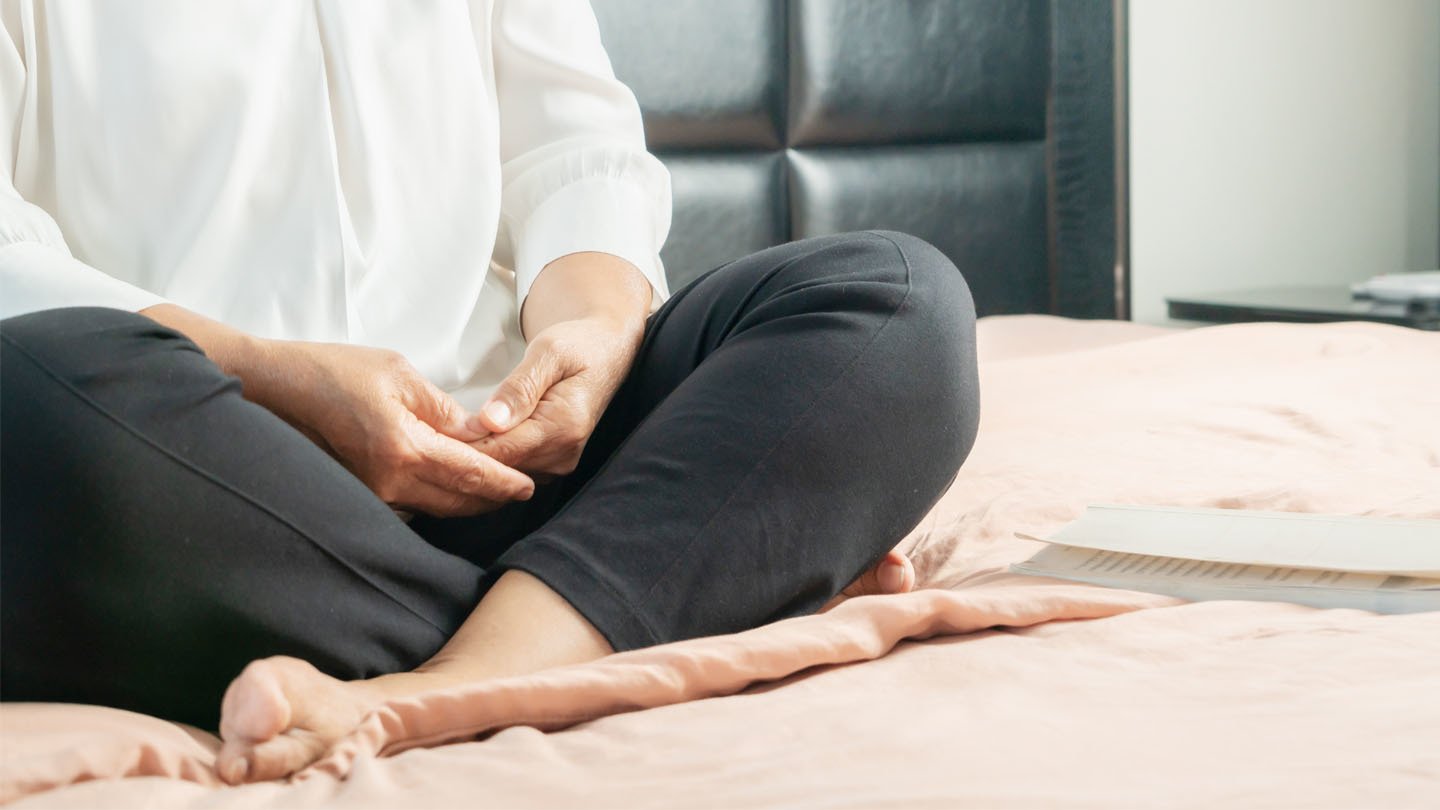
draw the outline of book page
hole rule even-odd
[[[1119,506],[1091,506],[1082,517],[1046,539],[1020,534],[1025,539],[1093,549],[1221,562],[1248,563],[1279,567],[1399,574],[1423,577],[1440,577],[1440,521],[1391,519],[1233,510]]]
[[[1128,581],[1181,578],[1198,583],[1205,582],[1230,586],[1259,587],[1328,587],[1366,589],[1385,587],[1388,580],[1423,582],[1415,579],[1378,574],[1264,566],[1251,564],[1205,561],[1057,546],[1043,551],[1029,562],[1064,570],[1110,578],[1122,578]]]
[[[1168,595],[1191,600],[1232,599],[1284,601],[1320,607],[1343,607],[1394,613],[1440,610],[1440,578],[1428,578],[1196,560],[1050,545],[1026,561],[1010,567],[1015,572]]]

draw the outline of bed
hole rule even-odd
[[[440,807],[1434,807],[1440,792],[1440,613],[1389,616],[1270,603],[1198,602],[1013,575],[1006,568],[1036,550],[1015,532],[1046,535],[1098,502],[1413,517],[1440,521],[1440,335],[1375,324],[1260,324],[1174,330],[1123,322],[1126,291],[1122,199],[1116,192],[1111,0],[732,0],[594,0],[618,74],[637,90],[651,143],[675,177],[675,224],[664,255],[674,289],[723,260],[787,239],[863,227],[904,229],[936,243],[968,275],[979,312],[983,412],[979,441],[948,492],[902,544],[918,568],[916,592],[850,599],[825,612],[737,633],[626,653],[594,663],[428,695],[382,707],[318,764],[289,781],[225,788],[214,775],[215,736],[142,715],[83,705],[0,704],[0,801],[19,807]]]
[[[1099,502],[1440,518],[1440,374],[1440,335],[1375,324],[1245,324],[1185,330],[1029,315],[988,317],[979,323],[984,415],[979,442],[950,490],[903,544],[918,567],[919,589],[909,594],[852,598],[827,611],[743,632],[627,653],[594,663],[423,696],[380,709],[321,762],[289,782],[222,788],[212,771],[215,737],[156,719],[98,707],[10,703],[0,709],[0,798],[18,808],[43,807],[1040,807],[1433,807],[1440,792],[1440,613],[1386,615],[1255,602],[1184,603],[1165,597],[1017,576],[1005,568],[1036,549],[1015,532],[1046,534]]]

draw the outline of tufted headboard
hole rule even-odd
[[[1117,251],[1113,0],[592,0],[615,71],[635,92],[643,110],[650,147],[671,169],[675,202],[672,232],[662,253],[673,289],[727,260],[788,240],[844,230],[885,228],[911,232],[937,245],[966,273],[980,314],[1042,312],[1090,318],[1124,315],[1124,283]]]

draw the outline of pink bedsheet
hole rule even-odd
[[[980,326],[984,406],[980,440],[952,489],[905,542],[918,566],[923,590],[909,595],[853,599],[828,612],[749,631],[629,653],[587,665],[424,696],[382,708],[320,764],[292,782],[221,789],[212,775],[214,738],[151,718],[92,707],[17,704],[0,708],[0,798],[21,807],[293,807],[590,806],[605,807],[1066,806],[1435,807],[1440,800],[1440,613],[1393,616],[1243,601],[1185,604],[1164,598],[1009,575],[1004,567],[1034,551],[1015,531],[1049,533],[1095,501],[1440,518],[1440,335],[1375,325],[1242,325],[1175,332],[1133,325],[1023,316],[985,319]]]

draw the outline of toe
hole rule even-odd
[[[248,755],[250,748],[250,744],[241,744],[229,742],[225,742],[218,753],[215,768],[217,774],[223,782],[232,785],[242,784],[248,780],[250,767]]]
[[[303,730],[292,730],[252,747],[244,759],[248,764],[246,781],[254,782],[280,779],[296,772],[320,758],[328,749],[331,741],[319,735]]]
[[[256,745],[275,738],[290,726],[293,712],[282,682],[280,663],[275,659],[265,659],[250,663],[228,687],[222,700],[220,732],[224,743],[217,757],[216,770],[221,779],[230,784],[239,784],[256,778],[251,755]]]
[[[892,550],[883,561],[876,567],[876,585],[880,593],[903,593],[906,589],[906,558]]]
[[[908,556],[897,550],[891,550],[856,583],[860,586],[858,592],[851,595],[892,594],[907,593],[914,588],[915,576],[913,565]]]
[[[913,565],[908,556],[897,550],[892,550],[849,585],[838,595],[821,608],[821,612],[828,610],[836,605],[845,598],[861,596],[906,593],[914,588],[916,577]]]
[[[292,710],[284,689],[281,669],[284,659],[271,659],[257,660],[248,665],[227,689],[222,700],[221,717],[221,737],[227,741],[256,742],[272,738],[290,725]]]
[[[917,577],[913,562],[908,556],[898,551],[891,550],[884,564],[890,565],[892,569],[898,571],[898,576],[893,589],[887,589],[887,593],[908,593],[914,589]]]
[[[358,683],[346,683],[324,674],[302,659],[274,657],[253,662],[230,685],[222,702],[221,736],[224,742],[216,762],[216,773],[229,784],[269,780],[284,777],[310,764],[326,752],[331,744],[353,728],[378,699],[373,691]]]

